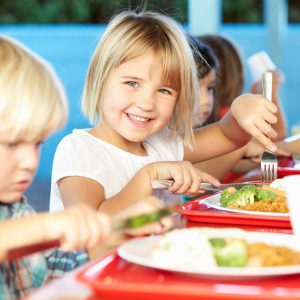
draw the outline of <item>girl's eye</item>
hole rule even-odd
[[[134,81],[130,81],[126,82],[127,85],[131,87],[137,87],[138,85],[138,83]]]
[[[215,90],[215,86],[209,86],[208,89],[209,92],[214,92]]]
[[[0,143],[7,148],[14,148],[18,146],[20,144],[17,142],[3,142],[5,143]]]
[[[165,95],[172,95],[171,91],[167,89],[160,89],[159,92]]]

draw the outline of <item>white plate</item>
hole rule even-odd
[[[255,215],[272,216],[279,216],[286,217],[290,215],[289,213],[285,213],[269,212],[254,211],[246,210],[234,209],[223,207],[221,206],[220,201],[221,194],[220,193],[206,198],[203,201],[207,206],[220,210],[238,213],[249,214]]]
[[[154,246],[163,236],[149,236],[130,240],[118,248],[118,253],[120,257],[132,263],[148,267],[175,272],[178,272],[199,277],[202,277],[216,279],[236,280],[257,279],[262,278],[295,274],[300,274],[300,265],[269,267],[250,267],[246,268],[220,267],[197,269],[195,267],[189,266],[176,265],[176,261],[171,265],[163,261],[157,261],[152,256],[152,250]],[[245,234],[247,242],[262,242],[276,246],[286,246],[290,248],[297,249],[295,240],[293,235],[273,233],[246,232]]]

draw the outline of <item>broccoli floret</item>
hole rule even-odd
[[[222,207],[227,207],[227,202],[230,195],[231,195],[227,189],[225,190],[221,193],[221,196],[220,203]]]
[[[263,189],[260,189],[257,194],[256,197],[258,201],[264,201],[262,202],[269,201],[274,201],[276,198],[276,193],[272,191]]]
[[[248,185],[245,185],[238,190],[241,191],[248,191],[256,194],[258,191],[258,189],[256,185],[250,184],[246,184]]]
[[[245,206],[247,203],[247,197],[246,199],[245,194],[242,190],[241,193],[238,189],[238,191],[230,195],[227,200],[227,204],[226,202],[228,208],[235,208],[241,206]]]
[[[236,207],[243,206],[254,203],[255,199],[255,197],[258,191],[256,186],[254,185],[246,185],[241,188],[235,192],[231,194],[225,191],[221,194],[221,200],[220,202],[222,207],[227,207],[231,208]]]
[[[214,257],[216,261],[218,266],[227,267],[244,267],[247,263],[248,257],[247,246],[244,240],[235,238],[233,239],[210,239],[209,241],[213,248]],[[214,240],[222,240],[225,242],[223,247],[220,243],[215,243]]]
[[[209,240],[210,244],[214,247],[212,248],[221,248],[225,246],[226,244],[225,239],[221,238],[210,238]]]

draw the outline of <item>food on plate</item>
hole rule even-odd
[[[221,193],[221,197],[220,202],[221,206],[226,208],[248,210],[255,211],[270,212],[287,213],[288,211],[286,196],[285,192],[283,188],[282,180],[275,180],[270,186],[266,185],[261,186],[257,186],[252,184],[247,184],[238,190],[233,187],[228,188]]]
[[[269,245],[265,243],[249,243],[246,239],[246,235],[245,231],[238,229],[225,229],[201,228],[190,228],[186,229],[177,229],[167,233],[163,237],[154,247],[152,251],[152,255],[155,260],[167,264],[181,266],[187,266],[196,269],[203,269],[221,267],[264,267],[290,265],[300,264],[300,253],[287,247]]]

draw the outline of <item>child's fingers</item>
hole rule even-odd
[[[264,103],[269,111],[273,114],[276,114],[278,112],[278,108],[277,107],[274,103],[269,101],[269,100],[265,98],[266,101]]]
[[[80,245],[78,242],[77,237],[78,234],[80,234],[79,227],[80,226],[76,226],[70,230],[70,227],[68,230],[67,228],[68,232],[65,232],[61,239],[61,250],[66,251],[66,252],[73,251],[79,249]]]
[[[266,136],[257,128],[253,128],[255,129],[252,129],[253,136],[257,139],[257,141],[261,143],[267,150],[274,152],[277,150],[277,146]]]
[[[182,162],[177,166],[179,167],[174,175],[174,184],[170,187],[169,191],[172,193],[177,194],[184,194],[190,187],[192,183],[191,167],[192,168],[193,168],[192,164],[189,162]]]
[[[263,116],[263,118],[266,122],[270,124],[274,124],[277,123],[277,116],[275,115],[271,112],[267,110],[266,111]]]
[[[277,133],[269,124],[262,120],[256,122],[256,125],[260,132],[264,135],[269,138],[275,138],[277,137]]]
[[[278,148],[276,152],[276,154],[280,156],[284,156],[288,157],[292,154],[288,151],[283,149]]]
[[[89,248],[96,246],[99,243],[103,241],[109,234],[111,229],[110,224],[110,219],[107,215],[100,213],[95,213],[93,216],[89,217],[88,221],[89,231],[89,236],[88,245],[85,246]]]

